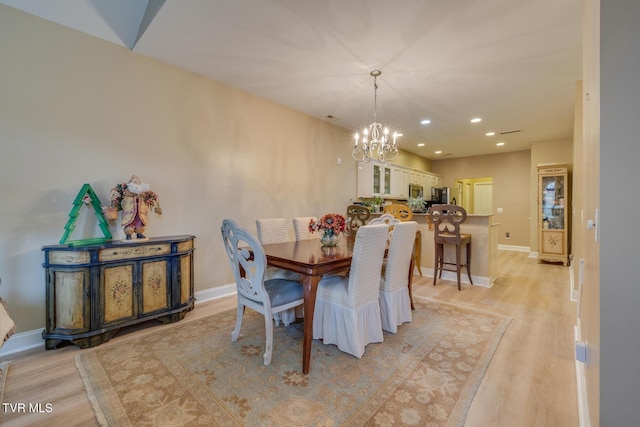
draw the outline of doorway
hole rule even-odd
[[[474,214],[493,214],[493,194],[493,186],[492,182],[478,182],[474,184]]]
[[[451,188],[452,196],[457,198],[457,204],[461,206],[470,214],[493,214],[493,177],[482,177],[480,178],[459,178],[454,180],[454,187]]]

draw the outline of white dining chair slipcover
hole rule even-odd
[[[322,279],[318,285],[313,324],[313,339],[323,339],[324,344],[335,344],[342,351],[359,358],[364,355],[366,344],[383,341],[383,336],[379,300],[380,273],[388,234],[388,226],[384,224],[362,226],[357,230],[349,276],[332,276]]]
[[[400,223],[401,221],[392,215],[388,213],[384,213],[379,217],[373,219],[367,224],[370,225],[381,224],[385,224],[389,226],[389,230],[388,235],[387,244],[389,244],[393,235],[393,230],[396,224]],[[384,260],[383,265],[387,262]]]
[[[282,243],[288,241],[288,232],[285,218],[264,218],[256,220],[256,225],[258,238],[261,244],[267,244]],[[267,266],[266,273],[266,280],[279,278],[301,282],[301,278],[300,274],[287,270],[271,266]],[[279,326],[280,322],[287,326],[296,321],[296,312],[294,308],[274,315],[275,326]]]
[[[264,244],[282,243],[288,241],[288,233],[285,218],[264,218],[262,219],[257,219],[256,223],[258,238],[261,244],[266,245]]]
[[[303,290],[299,283],[283,279],[264,280],[267,262],[265,252],[258,240],[246,230],[240,228],[233,220],[225,219],[222,224],[221,231],[223,241],[233,272],[236,283],[237,299],[237,315],[235,327],[231,334],[231,339],[234,343],[239,337],[245,306],[263,314],[265,321],[265,352],[263,356],[264,364],[268,366],[271,362],[273,342],[273,315],[302,305],[304,301]]]
[[[381,277],[379,298],[380,302],[382,326],[383,330],[393,333],[397,333],[397,327],[403,323],[412,321],[411,304],[408,287],[409,272],[417,229],[417,222],[413,221],[395,223],[392,239],[390,244],[383,275]]]
[[[321,235],[321,232],[313,233],[309,232],[309,225],[311,220],[317,220],[317,217],[294,217],[293,220],[293,224],[296,240],[297,241],[304,240],[319,239]]]

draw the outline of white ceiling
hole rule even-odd
[[[582,78],[582,0],[152,0],[0,0],[4,4],[129,48],[135,52],[184,68],[354,131],[373,120],[374,91],[370,70],[380,69],[377,120],[402,132],[400,147],[431,159],[441,158],[433,152],[440,149],[447,158],[529,149],[531,141],[571,137],[573,130],[574,83]],[[476,116],[484,118],[480,124],[471,125],[469,120]],[[424,117],[433,121],[428,127],[419,124]],[[497,136],[485,137],[486,131],[495,131]],[[499,135],[516,129],[523,132]],[[506,142],[502,148],[495,145],[498,141]]]

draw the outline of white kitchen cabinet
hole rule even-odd
[[[421,171],[412,169],[398,165],[391,164],[387,165],[374,161],[368,163],[364,162],[358,162],[357,185],[357,197],[370,198],[377,196],[389,199],[405,199],[409,197],[409,185],[412,184],[422,185],[425,199],[430,199],[432,187],[442,187],[442,178],[437,175],[430,172]]]
[[[442,187],[442,178],[435,174],[428,172],[425,177],[425,181],[424,190],[425,198],[430,199],[431,195],[431,188],[438,188]]]
[[[408,198],[410,171],[407,169],[402,168],[401,173],[401,181],[400,185],[401,189],[400,197],[398,198]]]
[[[418,184],[418,177],[417,179],[418,172],[414,170],[410,170],[410,175],[409,173],[410,179],[410,184]]]
[[[402,191],[401,186],[401,174],[402,168],[398,166],[391,166],[391,197],[398,198],[400,197]]]
[[[358,197],[370,198],[375,196],[390,197],[392,190],[392,175],[391,166],[387,166],[382,163],[371,161],[370,163],[362,162],[358,162],[358,171],[357,194]]]
[[[403,199],[408,197],[409,183],[409,170],[400,166],[392,165],[391,168],[391,192],[390,197],[393,198]]]
[[[427,174],[422,172],[419,172],[418,175],[418,184],[423,187],[424,190],[427,186]]]

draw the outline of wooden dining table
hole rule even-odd
[[[354,246],[354,238],[342,237],[337,246],[323,247],[318,239],[294,241],[263,245],[268,265],[296,272],[301,274],[304,294],[303,357],[302,363],[303,369],[303,374],[308,374],[310,370],[310,363],[311,347],[313,336],[313,318],[318,284],[324,274],[336,274],[350,269]],[[409,274],[409,293],[411,297],[411,287],[413,268],[413,261],[412,259]]]

